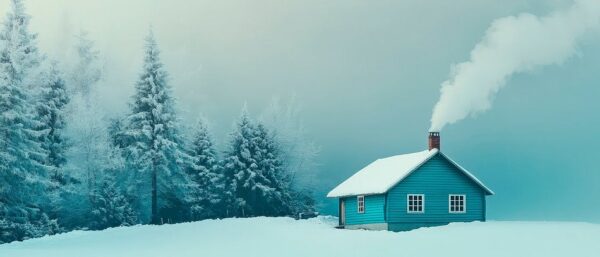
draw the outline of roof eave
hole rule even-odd
[[[363,196],[374,195],[378,195],[387,193],[387,191],[385,192],[377,192],[363,193],[359,193],[341,194],[331,195],[330,193],[325,197],[329,198],[335,198],[350,197],[362,195]]]

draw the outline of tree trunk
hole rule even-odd
[[[155,165],[152,169],[152,196],[151,202],[152,200],[152,208],[151,212],[152,218],[152,224],[159,224],[158,210],[157,205],[157,176],[156,167]]]

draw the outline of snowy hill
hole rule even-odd
[[[97,232],[78,231],[64,234],[8,244],[0,245],[0,256],[21,257],[78,257],[165,256],[213,256],[375,256],[379,257],[386,256],[503,256],[600,256],[600,225],[585,223],[547,222],[497,222],[454,224],[441,227],[420,229],[408,232],[397,233],[384,231],[355,231],[334,229],[336,218],[320,218],[298,221],[287,218],[259,218],[212,220],[183,224],[156,226],[142,226],[115,228]]]

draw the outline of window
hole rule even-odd
[[[425,204],[425,196],[422,194],[408,194],[407,197],[407,213],[422,213],[424,212]]]
[[[449,213],[465,213],[466,211],[466,196],[464,195],[450,194],[449,197]]]
[[[357,209],[358,213],[364,213],[365,209],[365,207],[364,196],[357,196]]]

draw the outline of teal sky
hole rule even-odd
[[[375,159],[424,149],[432,110],[439,96],[440,84],[447,79],[453,64],[467,61],[471,50],[479,41],[492,21],[499,18],[524,12],[540,15],[569,6],[573,1],[507,1],[478,0],[440,1],[358,1],[338,0],[324,1],[169,1],[145,0],[124,1],[30,0],[25,3],[33,17],[32,29],[39,34],[40,46],[51,57],[67,62],[72,54],[68,50],[77,32],[83,27],[97,43],[105,61],[106,75],[101,91],[107,110],[117,113],[124,111],[140,68],[143,40],[150,24],[153,26],[185,121],[190,122],[201,112],[211,121],[214,133],[222,143],[245,101],[252,113],[259,114],[273,96],[287,97],[294,94],[303,107],[302,117],[311,137],[321,146],[318,199],[322,201],[322,213],[336,213],[335,200],[325,200],[325,193],[346,178]],[[485,182],[496,194],[488,199],[488,218],[500,220],[572,220],[600,222],[600,170],[595,162],[599,155],[600,107],[600,36],[588,35],[578,47],[576,56],[560,65],[550,66],[511,78],[504,89],[497,94],[491,110],[447,127],[442,131],[442,150]],[[1,0],[0,15],[5,14],[9,0]]]

